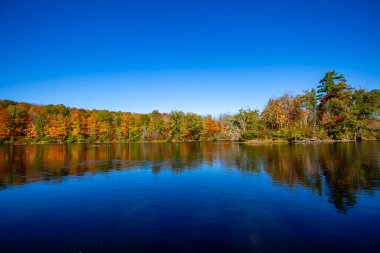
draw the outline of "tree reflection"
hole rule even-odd
[[[380,169],[378,156],[380,146],[378,142],[352,143],[341,143],[314,145],[287,145],[248,147],[245,149],[259,149],[265,170],[274,182],[285,184],[291,187],[298,185],[304,186],[318,194],[328,196],[329,202],[333,203],[337,209],[344,212],[349,208],[355,205],[357,192],[364,191],[373,194],[375,190],[380,188]]]
[[[274,183],[285,185],[289,187],[302,186],[307,188],[316,194],[328,196],[329,202],[333,203],[337,209],[344,212],[356,204],[358,192],[363,191],[372,194],[380,188],[380,168],[378,155],[380,150],[380,143],[376,142],[324,144],[308,145],[270,145],[252,146],[234,143],[212,142],[196,142],[192,143],[161,143],[139,144],[79,144],[55,145],[0,146],[0,189],[9,186],[44,180],[52,180],[59,181],[65,176],[78,176],[88,173],[106,172],[112,170],[151,169],[155,174],[163,170],[170,170],[174,173],[180,173],[186,170],[192,170],[203,167],[208,167],[212,168],[220,166],[225,169],[236,169],[245,174],[258,173],[267,173]]]

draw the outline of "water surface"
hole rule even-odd
[[[380,142],[375,142],[326,144],[251,146],[233,143],[169,143],[147,144],[93,144],[0,146],[0,252],[267,252],[379,252],[378,240],[380,233]]]

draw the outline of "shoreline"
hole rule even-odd
[[[255,145],[274,144],[312,144],[331,143],[338,143],[353,142],[372,141],[376,141],[376,139],[356,140],[355,140],[346,139],[342,140],[322,139],[320,140],[311,139],[307,140],[297,140],[293,141],[283,140],[252,140],[244,142],[243,143],[251,145]]]
[[[242,141],[220,140],[213,141],[205,140],[199,140],[177,141],[149,141],[127,142],[73,142],[69,143],[63,142],[59,142],[51,143],[47,142],[25,143],[4,143],[0,144],[1,145],[13,145],[17,146],[30,145],[52,145],[75,144],[91,144],[95,145],[102,144],[144,144],[165,143],[198,143],[203,142],[212,143],[225,142],[241,144],[254,145],[274,145],[285,144],[289,145],[296,144],[319,144],[338,143],[357,142],[376,141],[380,141],[376,139],[349,140],[351,139],[337,140],[327,139],[315,140],[317,139],[302,140],[297,140],[293,141],[283,140],[266,140],[254,139],[256,140]]]

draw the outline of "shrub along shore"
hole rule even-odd
[[[222,114],[218,117],[206,116],[178,111],[163,113],[155,110],[148,114],[125,112],[118,112],[103,110],[88,110],[67,107],[63,105],[41,105],[5,100],[0,100],[0,143],[13,143],[17,144],[38,143],[62,143],[85,142],[103,143],[110,142],[146,142],[211,141],[219,140],[240,141],[252,144],[273,143],[310,143],[331,141],[376,139],[380,139],[380,90],[353,89],[347,82],[343,75],[330,71],[325,74],[317,87],[298,95],[285,94],[269,100],[265,108],[261,111],[253,109],[241,109],[235,114]]]

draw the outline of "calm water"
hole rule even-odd
[[[257,146],[228,143],[117,144],[30,145],[26,146],[0,146],[0,252],[244,252],[380,252],[380,142],[329,144]]]

